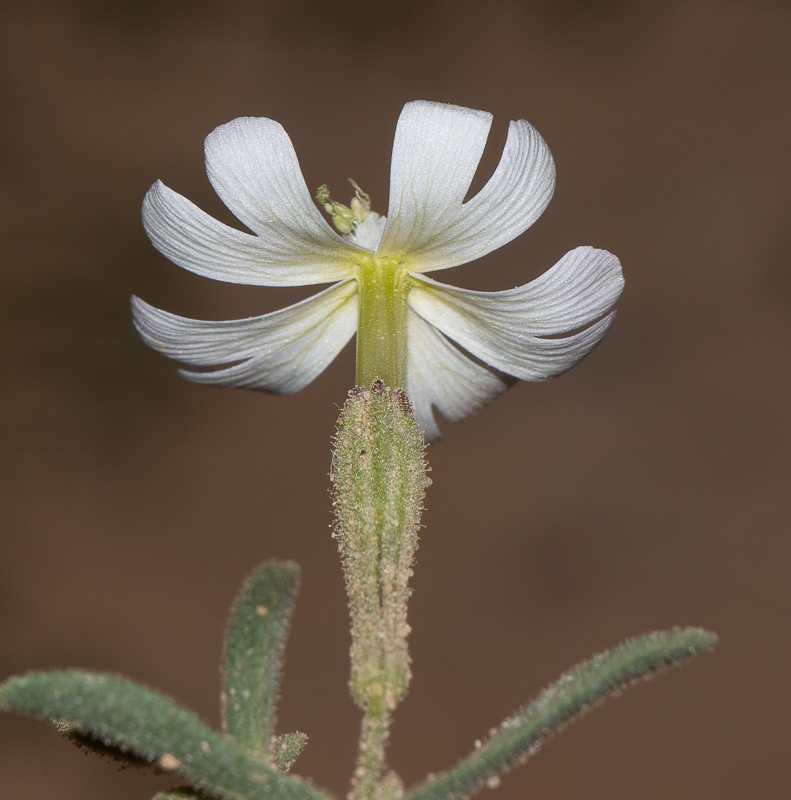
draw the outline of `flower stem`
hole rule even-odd
[[[363,721],[360,736],[357,762],[352,785],[352,790],[349,794],[349,800],[372,800],[376,797],[378,788],[385,766],[385,750],[391,718],[391,714],[384,705],[376,712],[366,711]]]
[[[408,273],[399,262],[389,259],[372,257],[360,264],[358,274],[359,296],[359,314],[357,344],[357,362],[356,385],[368,387],[377,379],[392,388],[404,388],[406,384],[406,301]]]
[[[406,642],[409,629],[406,619],[409,579],[415,552],[424,491],[425,465],[423,439],[404,390],[387,388],[378,380],[368,389],[359,387],[351,392],[339,420],[331,475],[336,519],[334,534],[341,553],[352,621],[351,673],[350,688],[354,700],[364,713],[356,769],[350,797],[354,800],[378,800],[385,763],[384,753],[392,711],[403,697],[411,676]]]

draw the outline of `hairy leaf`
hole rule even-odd
[[[569,671],[534,700],[505,721],[491,737],[455,768],[421,784],[406,795],[404,800],[456,800],[468,796],[536,751],[541,744],[571,721],[607,697],[641,679],[647,678],[669,666],[676,664],[713,647],[717,640],[716,634],[699,629],[691,628],[652,633],[632,640],[592,658]]]
[[[280,677],[282,656],[294,601],[299,581],[299,567],[293,563],[266,562],[257,568],[245,583],[232,608],[226,633],[224,660],[222,703],[223,729],[244,748],[262,757],[267,754],[274,731],[274,716]]]
[[[307,743],[308,739],[307,735],[299,732],[279,736],[275,742],[274,755],[275,762],[279,770],[284,773],[288,772]]]
[[[190,712],[182,708],[162,694],[117,676],[74,671],[35,672],[10,679],[0,687],[0,708],[50,718],[66,733],[76,733],[103,746],[135,757],[158,769],[178,774],[199,792],[227,800],[328,800],[326,795],[301,781],[282,775],[259,759],[253,758],[227,737],[211,729]]]

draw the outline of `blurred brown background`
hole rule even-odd
[[[545,137],[559,166],[556,197],[533,229],[486,260],[435,276],[469,288],[504,289],[535,277],[575,245],[609,248],[622,259],[627,281],[617,321],[601,347],[581,366],[550,384],[520,384],[472,420],[443,427],[446,439],[429,450],[433,470],[411,611],[415,679],[393,729],[390,761],[409,784],[456,761],[491,727],[570,665],[629,636],[677,624],[709,626],[723,637],[717,653],[632,692],[575,725],[501,785],[498,798],[776,798],[789,789],[789,523],[790,157],[791,6],[786,2],[501,0],[478,2],[107,0],[32,1],[0,10],[0,203],[3,267],[0,273],[2,558],[0,562],[0,675],[70,665],[121,672],[170,692],[213,724],[218,723],[218,667],[225,613],[245,574],[267,557],[295,559],[304,570],[280,707],[280,731],[305,730],[311,739],[295,770],[344,797],[353,764],[358,715],[347,693],[348,626],[340,568],[328,527],[329,442],[339,405],[354,378],[351,349],[301,394],[287,398],[193,386],[177,378],[173,364],[140,344],[129,321],[130,293],[185,316],[222,319],[274,310],[314,291],[234,287],[199,278],[171,265],[148,244],[139,220],[141,197],[157,177],[228,223],[233,221],[209,187],[202,165],[202,138],[217,125],[244,114],[279,120],[293,138],[309,187],[327,182],[338,196],[352,175],[385,211],[392,132],[402,103],[419,97],[490,110],[496,120],[477,186],[496,165],[509,119],[527,117]],[[0,795],[17,800],[143,799],[174,782],[83,756],[42,723],[0,717]]]

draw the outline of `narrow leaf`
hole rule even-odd
[[[690,628],[653,633],[634,639],[582,663],[565,674],[532,702],[504,721],[497,732],[455,768],[421,784],[406,795],[404,800],[456,800],[470,795],[511,767],[522,762],[539,748],[542,743],[574,719],[607,697],[616,693],[641,679],[646,679],[666,668],[712,648],[717,640],[716,635],[700,629]]]
[[[274,754],[275,762],[280,772],[284,773],[288,772],[307,743],[308,739],[307,735],[299,732],[281,735],[277,738],[274,749]]]
[[[187,787],[160,792],[155,795],[151,800],[205,800],[206,795],[203,795]]]
[[[244,752],[229,738],[211,729],[190,712],[177,705],[168,697],[118,676],[75,671],[35,672],[13,678],[0,686],[0,708],[48,718],[67,733],[75,732],[107,748],[131,755],[154,767],[178,774],[199,792],[227,800],[327,800],[327,795],[296,779],[281,775],[268,765]]]
[[[268,752],[274,729],[274,716],[280,677],[282,656],[294,601],[299,581],[299,567],[292,563],[266,562],[257,568],[245,583],[232,608],[226,633],[224,660],[222,704],[223,729],[233,737],[243,748],[262,757]]]

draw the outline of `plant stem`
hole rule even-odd
[[[352,784],[352,790],[349,795],[349,800],[373,800],[377,792],[378,785],[385,767],[385,749],[391,717],[390,713],[382,703],[379,708],[366,710],[363,720],[359,743],[357,763]]]
[[[359,387],[351,392],[339,420],[331,475],[336,521],[334,534],[341,553],[352,621],[351,674],[350,687],[353,698],[364,713],[357,764],[350,797],[354,800],[375,800],[385,766],[384,754],[391,713],[405,693],[411,676],[406,639],[409,631],[406,619],[408,584],[415,551],[424,492],[425,466],[423,439],[404,390],[386,388],[381,381],[375,381],[369,389]]]
[[[408,273],[400,263],[390,259],[372,257],[360,264],[358,269],[359,303],[356,385],[368,387],[378,378],[385,386],[404,389],[406,380],[406,341],[407,285]]]

